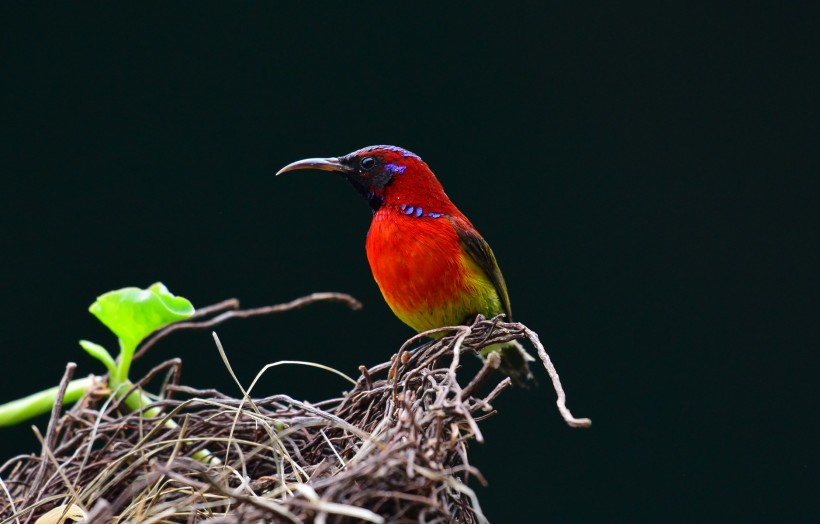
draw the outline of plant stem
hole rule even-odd
[[[150,398],[139,390],[131,392],[125,399],[124,402],[131,411],[139,411],[152,402]],[[143,415],[147,418],[151,418],[159,415],[160,411],[159,409],[154,408],[145,411]],[[132,384],[130,381],[126,381],[120,386],[120,390],[126,390],[132,388]]]
[[[111,375],[110,380],[112,389],[116,390],[120,384],[124,384],[128,382],[128,376],[134,353],[137,345],[129,343],[120,338],[119,340],[120,346],[120,353],[117,360],[117,368],[116,373]]]
[[[147,405],[151,403],[152,399],[139,390],[131,392],[125,399],[124,402],[129,409],[133,411],[137,411],[142,409]],[[205,464],[216,465],[221,464],[221,461],[216,457],[207,449],[202,449],[193,454],[193,458]],[[152,408],[144,411],[143,416],[149,418],[159,416],[162,411],[158,408]],[[133,384],[127,380],[119,386],[119,391],[124,391],[130,389]],[[174,429],[178,428],[178,424],[173,420],[169,419],[165,424],[166,427]]]
[[[11,426],[32,418],[49,412],[52,408],[56,399],[59,387],[52,387],[25,397],[0,405],[0,427]],[[63,400],[63,405],[73,403],[80,399],[86,390],[93,384],[94,377],[89,377],[73,380],[68,385]]]

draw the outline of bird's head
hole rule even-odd
[[[411,196],[420,195],[426,198],[440,195],[446,199],[440,184],[425,162],[417,155],[399,147],[386,145],[378,145],[364,148],[340,157],[318,158],[310,158],[291,163],[278,171],[277,175],[293,170],[314,169],[333,172],[343,176],[367,199],[374,213],[386,202],[400,205]]]

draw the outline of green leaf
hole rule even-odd
[[[102,294],[88,309],[121,340],[121,345],[125,347],[135,347],[150,333],[170,323],[188,318],[195,312],[192,304],[186,298],[174,296],[162,283],[157,282],[146,289],[128,287]]]
[[[95,343],[85,340],[80,340],[79,343],[84,350],[92,356],[104,364],[111,374],[116,373],[116,364],[113,358],[105,348]]]

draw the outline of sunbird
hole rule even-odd
[[[430,168],[418,155],[397,146],[377,145],[363,148],[340,157],[310,158],[291,163],[276,173],[307,169],[328,171],[344,176],[366,200],[373,214],[366,241],[367,257],[374,277],[388,305],[398,318],[418,332],[444,327],[472,323],[478,314],[491,318],[502,313],[511,321],[511,308],[506,284],[490,246],[463,213],[455,206]],[[501,357],[500,369],[511,377],[515,383],[525,386],[534,381],[527,362],[535,360],[516,341],[490,346],[481,352],[484,358],[492,351],[498,351]]]

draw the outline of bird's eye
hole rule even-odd
[[[363,170],[368,170],[372,168],[376,165],[376,160],[372,157],[366,157],[361,160],[360,165]]]

